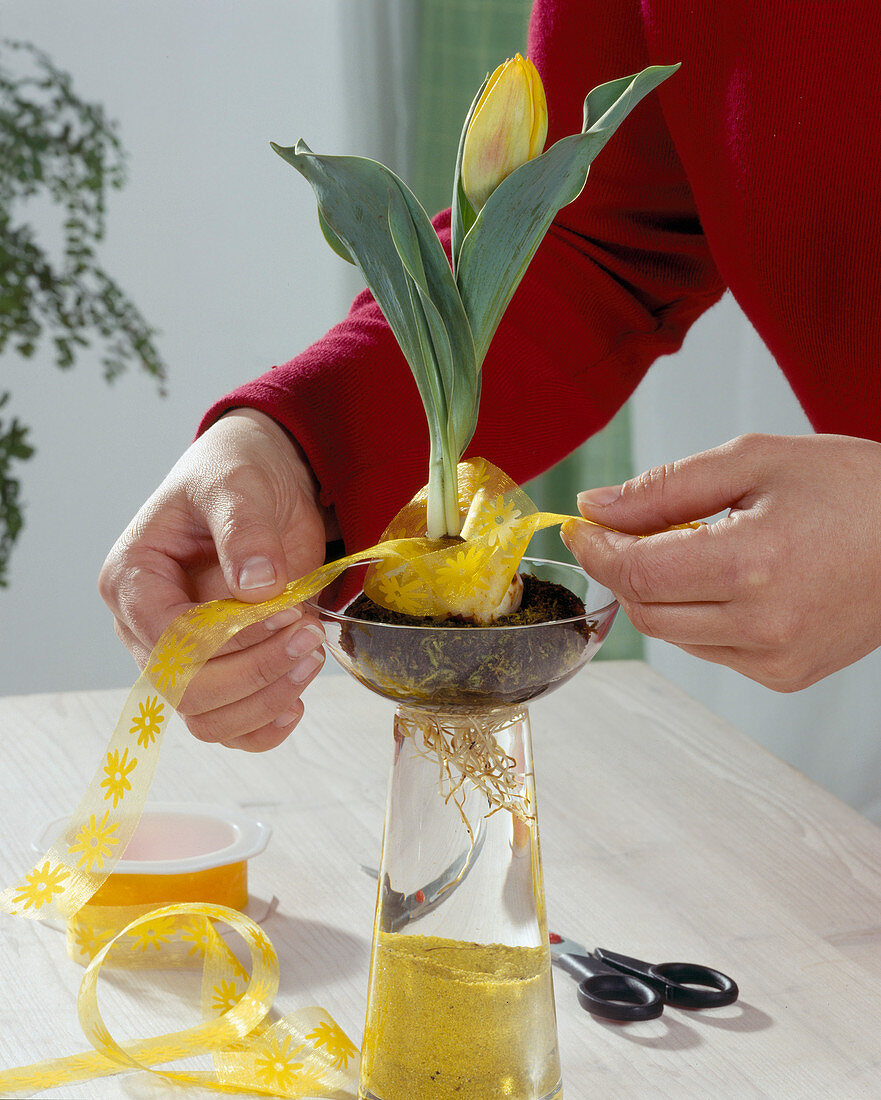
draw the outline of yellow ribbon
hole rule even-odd
[[[351,1097],[357,1049],[328,1014],[318,1008],[304,1008],[270,1024],[265,1023],[278,987],[279,975],[276,952],[258,925],[234,909],[206,904],[165,906],[138,917],[97,951],[84,974],[78,997],[78,1014],[83,1031],[94,1047],[94,1052],[40,1063],[0,1073],[2,1095],[46,1089],[132,1069],[147,1070],[174,1084],[204,1086],[219,1091],[255,1091],[275,1096],[296,1097],[311,1095]],[[135,937],[153,944],[176,933],[202,957],[202,1024],[123,1046],[115,1041],[102,1018],[97,999],[99,971],[118,946]],[[208,1051],[214,1054],[215,1071],[191,1072],[155,1070],[151,1067]],[[214,928],[214,921],[224,922],[241,936],[250,950],[250,975]]]
[[[358,1051],[323,1009],[306,1009],[268,1027],[262,1025],[278,983],[277,959],[270,943],[255,923],[233,909],[204,904],[174,905],[138,914],[121,931],[110,915],[89,904],[122,855],[139,821],[156,767],[166,720],[203,664],[241,629],[313,597],[354,563],[373,561],[364,587],[375,600],[395,610],[421,615],[466,611],[473,593],[499,604],[534,532],[574,517],[538,512],[526,494],[492,464],[477,458],[459,465],[462,539],[432,541],[416,534],[425,530],[425,489],[394,518],[378,545],[323,566],[288,585],[279,597],[256,605],[225,598],[192,608],[177,617],[162,634],[128,697],[98,768],[66,828],[30,871],[0,893],[0,912],[38,919],[52,917],[66,920],[79,955],[91,959],[84,975],[78,1001],[81,1024],[96,1052],[0,1072],[0,1093],[40,1089],[210,1051],[215,1052],[216,1073],[206,1075],[162,1073],[169,1080],[222,1090],[248,1090],[286,1096],[350,1096],[358,1071],[347,1063]],[[122,945],[127,945],[128,967],[154,950],[175,965],[192,965],[194,954],[203,955],[203,1023],[191,1029],[123,1047],[115,1043],[101,1019],[96,1000],[97,975],[110,954],[123,961]],[[254,964],[246,990],[241,986],[246,974],[211,926],[216,918],[225,921],[248,942]],[[230,1007],[218,1014],[215,1006],[228,996]]]

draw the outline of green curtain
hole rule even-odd
[[[414,190],[431,214],[449,205],[455,157],[462,124],[473,96],[486,74],[518,51],[525,53],[530,0],[423,0],[419,3],[415,107],[409,175]],[[610,424],[554,467],[524,487],[543,510],[574,513],[576,494],[581,488],[620,483],[632,474],[629,409],[623,408]],[[609,659],[640,658],[643,654],[642,639],[622,614],[599,656]],[[557,560],[571,560],[555,529],[536,535],[529,553]]]

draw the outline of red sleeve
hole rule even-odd
[[[663,86],[636,108],[595,161],[582,196],[559,214],[514,297],[485,360],[479,426],[467,453],[487,457],[520,484],[550,466],[604,425],[625,402],[654,358],[678,348],[691,321],[720,297],[723,287],[697,220],[692,197],[663,120]],[[348,552],[374,543],[388,521],[426,480],[428,440],[424,414],[409,368],[371,295],[359,295],[346,319],[303,353],[222,399],[206,413],[200,431],[231,406],[258,408],[283,424],[303,447],[321,487],[322,503],[334,507]],[[591,87],[649,65],[635,4],[623,1],[594,20],[588,2],[537,0],[530,29],[530,54],[542,75],[549,106],[549,144],[580,129],[584,95]],[[444,244],[449,243],[446,213],[435,220]]]

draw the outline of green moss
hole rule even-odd
[[[563,587],[525,573],[523,600],[519,611],[489,625],[478,625],[456,616],[439,619],[415,618],[381,607],[362,594],[347,609],[346,614],[360,621],[346,624],[339,642],[357,669],[361,667],[367,680],[381,682],[388,694],[417,706],[448,707],[488,707],[516,704],[535,697],[576,670],[596,624],[584,618],[585,607],[579,598]]]

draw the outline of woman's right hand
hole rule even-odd
[[[290,436],[274,420],[252,409],[237,409],[215,422],[185,453],[128,526],[109,553],[99,576],[99,591],[114,614],[117,634],[143,668],[157,639],[176,616],[199,602],[230,597],[257,603],[280,594],[288,582],[324,563],[326,541],[337,536],[333,517],[318,503],[318,488],[305,457]],[[323,633],[315,615],[294,607],[240,632],[203,667],[187,688],[178,709],[196,738],[252,751],[268,750],[283,741],[303,716],[302,692],[324,663]]]

